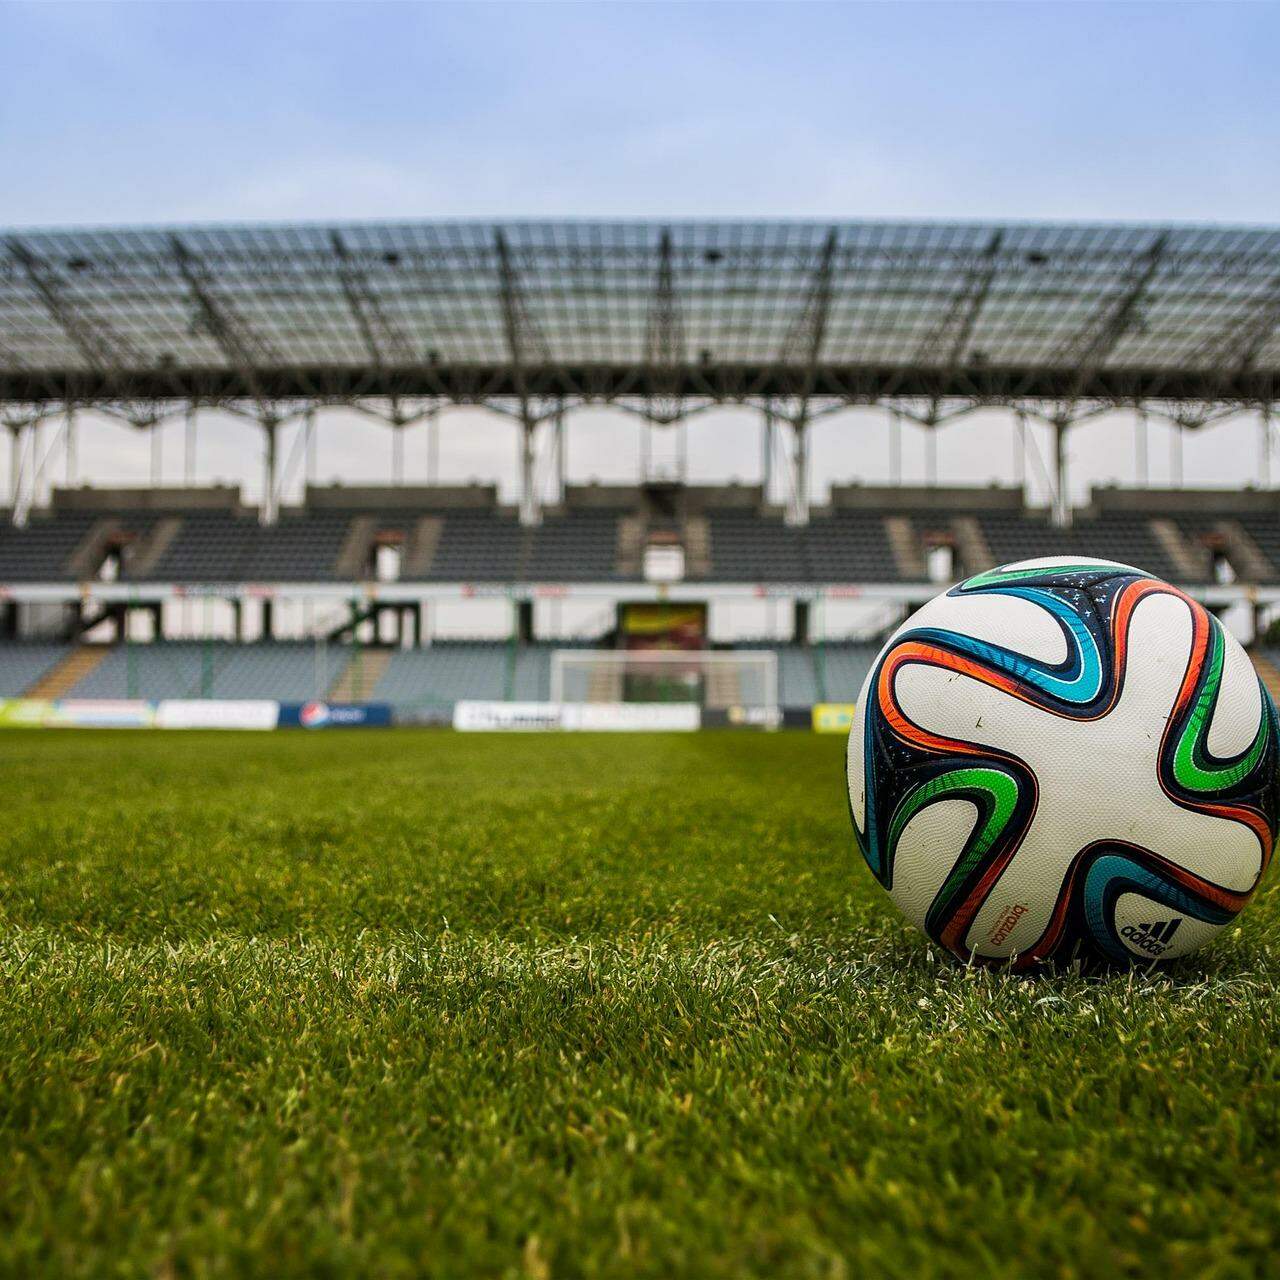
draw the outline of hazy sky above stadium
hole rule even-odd
[[[1255,4],[632,5],[7,4],[0,8],[1,218],[5,224],[474,215],[770,215],[1274,221],[1280,208],[1279,6]]]
[[[745,5],[5,4],[0,12],[0,225],[469,216],[746,216],[1012,218],[1266,222],[1280,221],[1280,98],[1274,53],[1280,46],[1280,6],[1260,4]],[[882,420],[862,412],[815,432],[815,478],[885,478],[888,457]],[[638,449],[634,424],[610,414],[582,414],[569,455],[575,477],[632,478]],[[445,438],[445,476],[514,476],[512,428],[463,412]],[[972,481],[1013,475],[1007,421],[988,420],[945,431],[940,452],[944,477]],[[758,470],[751,418],[729,411],[690,428],[693,470],[715,479]],[[1251,426],[1243,422],[1208,431],[1186,447],[1186,475],[1218,483],[1250,477],[1256,455]],[[353,480],[385,476],[389,451],[362,426],[333,423],[322,438],[321,473]],[[1076,479],[1134,478],[1129,429],[1106,423],[1080,430],[1072,448]],[[98,481],[146,479],[146,443],[126,430],[104,426],[81,443],[84,469]],[[230,423],[206,431],[201,474],[257,481],[250,429]],[[918,478],[922,448],[912,433],[906,453],[909,478]],[[410,442],[410,476],[420,471],[426,448]],[[1169,465],[1159,439],[1153,445],[1153,476]],[[177,449],[166,442],[168,479]]]

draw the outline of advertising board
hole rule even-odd
[[[155,715],[155,727],[167,729],[217,729],[270,730],[277,727],[279,704],[268,700],[168,700],[160,702]]]
[[[462,701],[455,705],[453,726],[460,731],[546,731],[551,730],[604,732],[692,731],[700,727],[700,707],[692,704],[508,702]]]
[[[561,726],[567,730],[595,732],[685,732],[698,730],[701,723],[701,709],[697,703],[584,703],[564,705]]]
[[[812,727],[816,733],[848,734],[850,730],[856,710],[856,703],[818,703],[812,707]]]
[[[455,730],[467,732],[510,731],[544,731],[562,728],[562,704],[543,702],[503,702],[464,700],[455,704],[453,722]]]
[[[321,729],[389,726],[392,722],[391,705],[380,703],[334,703],[318,700],[303,703],[286,703],[279,706],[278,727],[298,727],[306,729]]]

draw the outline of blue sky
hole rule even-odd
[[[0,4],[0,226],[232,220],[586,215],[1018,218],[1280,223],[1280,6],[1259,4],[445,4]],[[860,410],[814,430],[815,488],[837,478],[887,478],[884,416]],[[511,493],[516,445],[510,424],[463,410],[443,435],[442,478],[497,477]],[[597,410],[577,416],[571,436],[571,477],[634,478],[640,446],[635,421]],[[1007,415],[966,422],[943,432],[939,452],[944,479],[970,482],[1014,478]],[[754,476],[755,419],[730,410],[697,421],[688,437],[694,477]],[[390,449],[381,428],[329,414],[321,434],[321,477],[385,479]],[[1256,427],[1241,420],[1201,433],[1186,445],[1186,477],[1202,483],[1232,483],[1255,475]],[[1105,419],[1077,431],[1070,446],[1078,496],[1092,480],[1135,478],[1130,425]],[[83,472],[98,482],[145,482],[148,443],[129,429],[101,422],[81,438]],[[213,419],[201,444],[200,479],[237,479],[256,492],[259,442],[247,424]],[[178,479],[181,426],[166,427],[166,481]],[[914,431],[906,439],[906,479],[920,479],[924,446]],[[1154,428],[1152,478],[1161,480],[1171,464],[1161,428]],[[422,478],[426,440],[409,440],[410,479]]]
[[[0,19],[0,224],[520,214],[902,216],[1163,219],[1264,222],[1280,216],[1279,6],[1215,4],[523,4],[6,4]]]

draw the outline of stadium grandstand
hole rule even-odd
[[[852,695],[884,629],[951,579],[1025,556],[1078,553],[1139,564],[1181,585],[1215,609],[1246,608],[1260,643],[1280,594],[1280,501],[1270,485],[1271,421],[1280,375],[1280,230],[1134,226],[841,223],[465,223],[14,231],[0,234],[0,415],[10,435],[10,487],[0,535],[0,697],[331,699],[441,709],[461,699],[547,700],[564,640],[539,634],[536,604],[593,604],[602,622],[581,646],[713,648],[707,616],[735,600],[771,600],[790,610],[789,636],[743,647],[776,655],[777,699],[789,708]],[[1032,419],[1052,428],[1047,507],[1030,507],[1023,488],[940,485],[932,447],[924,486],[837,484],[820,506],[810,502],[808,431],[819,418],[877,405],[891,434],[905,421],[935,433],[977,411],[1004,410],[1021,433]],[[1256,415],[1260,444],[1257,483],[1238,490],[1099,488],[1073,509],[1065,443],[1077,424],[1118,409],[1189,432],[1231,415]],[[629,485],[567,484],[564,439],[574,410],[602,404],[632,412],[656,438],[715,406],[738,405],[759,413],[763,484],[711,486],[647,468]],[[190,451],[211,411],[242,415],[262,428],[262,499],[251,506],[229,486],[122,489],[49,481],[60,462],[75,475],[77,418],[108,413],[144,431],[181,416]],[[402,434],[415,423],[446,431],[450,406],[482,406],[515,422],[520,438],[520,500],[505,506],[493,485],[404,484]],[[385,422],[397,444],[385,486],[318,485],[310,468],[317,417],[334,409]],[[432,633],[433,607],[471,599],[510,604],[506,641],[453,639]],[[873,607],[863,636],[832,639],[813,625],[825,604],[853,599]]]

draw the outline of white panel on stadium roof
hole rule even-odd
[[[465,222],[0,231],[0,400],[247,395],[330,397],[407,393],[469,399],[524,393],[599,400],[659,392],[732,399],[801,393],[861,401],[891,395],[955,395],[978,399],[1165,396],[1175,399],[1271,399],[1280,369],[1280,229],[1173,226],[895,222]],[[665,340],[655,344],[654,324],[666,324]]]

